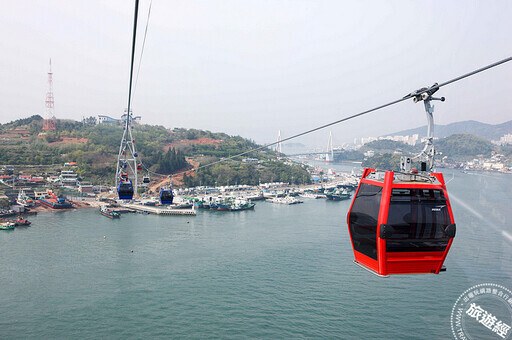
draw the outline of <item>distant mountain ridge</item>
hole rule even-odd
[[[434,130],[434,137],[443,138],[455,134],[470,134],[488,140],[499,140],[503,135],[512,133],[512,120],[499,124],[494,125],[471,120],[459,122],[444,125],[435,125]],[[403,136],[408,135],[419,134],[420,137],[426,136],[427,130],[427,125],[420,127],[401,131],[387,135],[395,136],[399,135]]]

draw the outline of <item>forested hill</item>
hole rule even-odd
[[[0,165],[61,165],[67,162],[75,162],[79,164],[78,172],[83,179],[99,180],[103,178],[111,178],[115,172],[116,161],[119,150],[119,145],[123,132],[123,127],[119,125],[97,124],[94,117],[89,117],[81,122],[70,120],[56,120],[56,131],[42,133],[43,120],[39,115],[0,125]],[[133,135],[140,160],[145,168],[161,174],[172,174],[179,170],[189,169],[195,164],[202,164],[247,151],[258,146],[255,142],[242,137],[194,129],[175,128],[171,130],[161,126],[142,125],[134,124]],[[249,171],[253,176],[234,177],[219,176],[227,182],[243,178],[243,184],[252,183],[262,176],[261,180],[269,180],[283,181],[289,178],[302,178],[304,174],[295,173],[292,168],[280,167],[278,174],[265,171],[276,166],[265,166],[264,163],[277,162],[277,155],[268,149],[246,154],[243,158],[251,158],[252,165],[244,165],[243,169]],[[207,181],[204,185],[215,183],[216,179],[214,175],[202,178]],[[240,168],[241,158],[233,160],[229,166]]]
[[[512,120],[499,124],[493,125],[479,122],[472,120],[466,121],[453,123],[446,125],[435,125],[434,132],[435,137],[442,138],[455,134],[469,134],[488,140],[499,140],[503,135],[512,133]],[[403,136],[408,135],[419,134],[420,136],[426,136],[427,130],[427,125],[420,127],[388,134],[392,136],[399,135]]]

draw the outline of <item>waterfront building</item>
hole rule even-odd
[[[83,194],[93,194],[93,185],[89,183],[80,183],[79,188],[78,186],[78,191]]]
[[[120,123],[120,121],[121,120],[117,119],[104,115],[98,115],[98,124],[114,124],[116,125]]]
[[[62,170],[60,175],[59,178],[61,185],[66,186],[76,186],[78,183],[78,175],[72,170]]]

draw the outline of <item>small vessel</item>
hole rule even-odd
[[[325,196],[326,195],[316,193],[314,192],[305,192],[301,194],[298,195],[303,198],[314,199],[324,198]]]
[[[63,198],[57,197],[52,191],[48,190],[47,192],[47,196],[43,198],[41,196],[39,199],[40,202],[45,205],[54,209],[68,209],[73,207],[71,203],[67,201]]]
[[[219,201],[217,204],[217,210],[220,211],[229,211],[230,209],[231,204],[230,203],[227,199],[226,199]]]
[[[303,203],[303,201],[298,199],[294,197],[288,196],[284,196],[286,197],[276,197],[269,200],[272,203],[290,205]]]
[[[28,196],[26,190],[28,189],[21,189],[16,200],[17,203],[25,207],[31,207],[35,205],[35,201],[30,197]]]
[[[346,190],[345,189],[341,190],[339,189],[335,189],[335,190],[328,192],[325,193],[325,197],[329,200],[337,201],[346,200],[351,198],[351,194]]]
[[[174,209],[188,209],[195,205],[195,203],[193,199],[181,197],[174,197],[174,200],[171,206]]]
[[[105,216],[111,218],[111,219],[120,218],[120,214],[113,210],[109,208],[105,205],[102,205],[100,208],[100,213]]]
[[[221,196],[219,196],[215,198],[210,199],[209,208],[210,210],[225,211],[229,210],[229,208],[228,203],[227,203],[225,198]]]
[[[22,216],[19,216],[15,222],[14,221],[16,227],[17,226],[28,226],[32,223],[31,222],[25,219],[24,220]]]
[[[0,230],[11,230],[15,228],[15,223],[11,221],[3,221],[5,222],[0,222]]]
[[[253,203],[249,200],[244,198],[236,198],[229,207],[229,211],[237,211],[250,210],[254,209],[255,203]]]

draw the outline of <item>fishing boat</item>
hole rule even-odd
[[[193,204],[194,208],[202,208],[204,207],[204,203],[201,199],[197,198],[193,200],[195,201],[194,202]]]
[[[108,208],[106,205],[104,205],[100,207],[100,213],[105,216],[112,219],[119,218],[120,218],[120,214],[113,210]]]
[[[230,211],[237,211],[250,210],[254,209],[255,203],[253,203],[249,200],[244,198],[236,198],[232,203],[229,208]]]
[[[229,211],[231,206],[231,202],[229,200],[225,199],[220,201],[217,203],[217,210],[220,211]]]
[[[15,223],[15,226],[28,226],[32,223],[31,222],[25,219],[24,219],[20,216],[19,216],[14,223]]]
[[[325,198],[325,195],[312,192],[305,192],[303,193],[298,195],[302,198],[313,199]]]
[[[11,221],[3,221],[5,222],[0,222],[0,230],[11,230],[15,228],[15,223]]]
[[[171,204],[172,209],[187,209],[192,208],[195,204],[194,200],[190,198],[174,197],[174,201],[172,205]]]
[[[28,190],[26,189],[21,189],[17,197],[16,202],[20,205],[24,206],[25,207],[31,207],[35,205],[35,201],[30,197],[28,195],[26,191]]]
[[[294,197],[288,196],[284,196],[286,197],[276,197],[268,200],[272,203],[288,205],[299,204],[304,202]]]
[[[351,198],[351,194],[346,190],[345,189],[341,190],[339,189],[335,189],[335,190],[328,192],[325,193],[326,198],[329,200],[337,201],[346,200]]]

